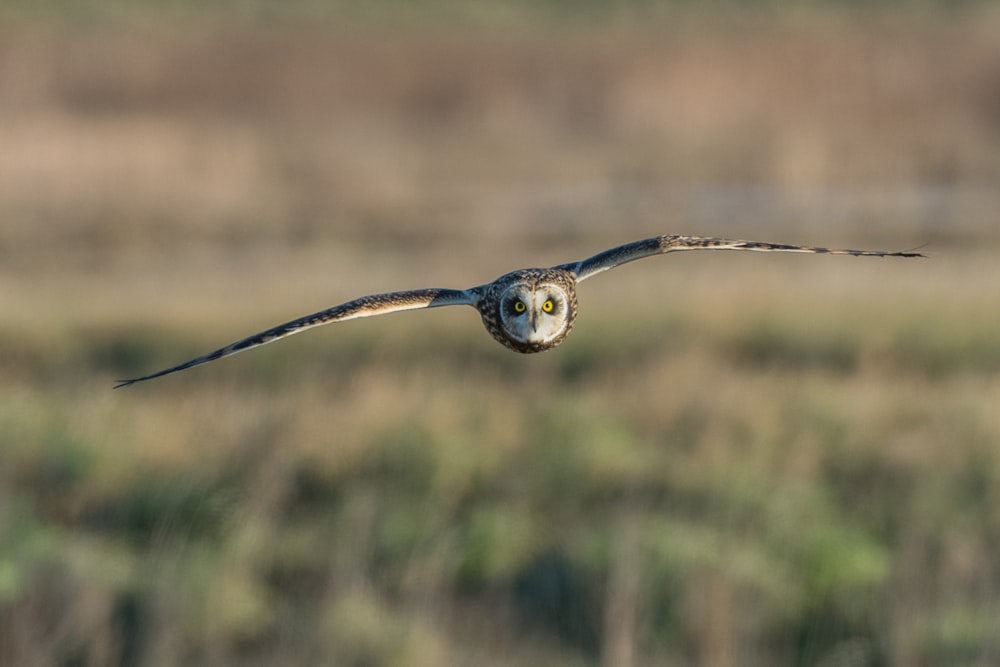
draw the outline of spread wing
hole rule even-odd
[[[769,243],[718,238],[675,235],[665,235],[625,244],[605,251],[586,259],[557,267],[573,272],[576,276],[578,282],[599,273],[626,263],[646,257],[677,251],[690,250],[741,250],[767,252],[787,252],[882,257],[925,257],[919,252],[888,252],[872,250],[841,249]]]
[[[159,377],[218,359],[269,343],[317,326],[353,319],[378,315],[399,311],[455,305],[475,305],[480,297],[475,290],[423,289],[365,296],[325,310],[293,320],[253,335],[209,353],[172,367],[145,376],[119,381],[116,388]]]

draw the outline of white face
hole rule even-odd
[[[531,345],[545,345],[553,341],[558,341],[567,332],[568,299],[561,288],[554,285],[542,284],[532,288],[522,285],[513,286],[501,296],[500,313],[503,327],[510,337],[519,342]]]

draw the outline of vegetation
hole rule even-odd
[[[5,32],[0,105],[0,375],[0,665],[333,665],[992,664],[1000,653],[1000,413],[999,272],[995,263],[998,147],[995,78],[996,17],[918,18],[904,26],[823,16],[740,28],[725,22],[562,33],[378,29],[289,24],[180,32],[127,23],[95,33],[66,26]],[[920,262],[727,253],[692,253],[638,262],[583,284],[577,327],[562,347],[538,356],[516,356],[492,342],[471,310],[446,309],[346,323],[156,381],[113,392],[113,380],[169,365],[286,319],[365,293],[406,287],[472,285],[516,267],[566,262],[620,242],[668,231],[895,249],[930,242]]]

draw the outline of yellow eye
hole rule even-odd
[[[526,309],[526,305],[521,301],[516,301],[514,305],[514,309],[516,313],[523,313]]]
[[[549,313],[553,311],[554,305],[553,300],[547,300],[543,303],[542,308],[544,312]]]

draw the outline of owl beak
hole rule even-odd
[[[537,333],[538,321],[538,314],[536,310],[532,310],[529,321],[531,328],[533,332]]]
[[[527,337],[528,341],[533,342],[538,342],[543,341],[544,337],[539,330],[540,322],[541,318],[540,313],[533,311],[529,319],[529,324],[531,330]]]

